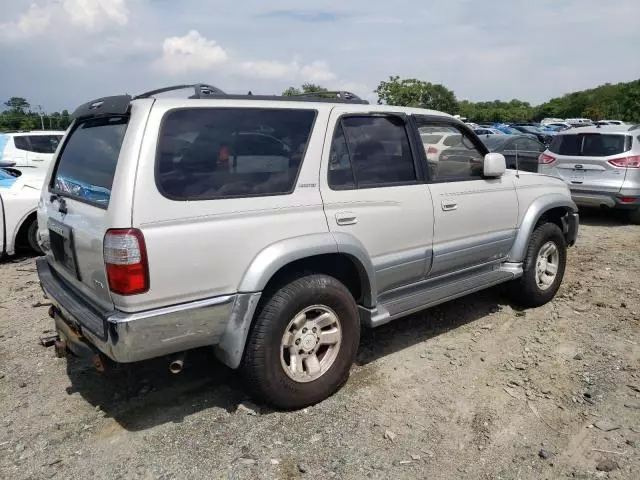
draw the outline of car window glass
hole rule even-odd
[[[424,145],[426,154],[430,178],[433,181],[448,181],[481,179],[483,169],[483,156],[468,135],[455,125],[446,123],[438,123],[426,117],[417,115],[415,118],[419,129],[426,128],[438,128],[446,139],[438,145]]]
[[[344,165],[347,158],[353,173],[352,180],[357,188],[363,188],[411,183],[417,180],[414,162],[405,126],[403,120],[395,117],[367,116],[347,116],[340,121],[342,133],[337,132],[332,147],[334,171],[330,165],[329,176],[330,186],[338,188],[346,188],[349,184],[349,178],[347,172],[340,173],[336,172],[335,165]],[[348,154],[345,159],[345,150]]]
[[[328,176],[329,184],[333,189],[351,189],[355,188],[355,181],[346,138],[342,126],[341,121],[337,126],[335,130],[331,148],[328,170],[329,170]]]
[[[175,200],[199,200],[281,194],[290,193],[293,189],[312,129],[316,114],[316,110],[241,108],[200,108],[176,110],[168,113],[163,122],[157,152],[157,186],[163,194]]]
[[[588,156],[601,157],[619,154],[629,150],[631,147],[630,142],[626,142],[626,135],[591,133],[586,133],[582,134],[577,134],[557,135],[549,146],[549,150],[553,153],[569,156]]]
[[[22,135],[18,135],[20,136],[14,136],[13,139],[15,148],[20,150],[29,151],[30,147],[29,142],[27,137]]]
[[[28,138],[31,145],[30,151],[38,153],[50,154],[54,153],[60,141],[61,136],[55,135],[29,135]]]

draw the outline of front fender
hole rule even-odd
[[[575,213],[578,211],[576,204],[569,198],[560,194],[550,194],[539,198],[532,202],[524,216],[519,228],[519,230],[511,250],[510,256],[508,261],[516,263],[521,262],[524,260],[531,236],[537,223],[544,213],[552,209],[561,207],[566,208]]]

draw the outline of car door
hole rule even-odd
[[[453,119],[420,115],[414,115],[417,126],[439,126],[443,132],[453,132],[458,134],[460,143],[442,152],[437,162],[429,162],[429,186],[434,208],[433,263],[429,276],[435,277],[501,262],[507,257],[515,237],[518,211],[517,197],[512,175],[506,174],[499,178],[483,178],[483,159],[487,149],[468,128]]]
[[[401,114],[352,113],[346,107],[335,107],[331,114],[323,155],[320,184],[327,222],[332,233],[354,237],[364,247],[370,256],[375,270],[378,294],[424,279],[431,258],[433,223],[433,210],[431,200],[417,156],[423,151],[418,135],[407,125],[407,117]]]

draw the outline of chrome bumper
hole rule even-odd
[[[65,324],[78,334],[76,341],[84,342],[97,349],[116,362],[127,363],[144,360],[199,347],[217,344],[224,333],[236,299],[236,295],[223,296],[157,309],[134,313],[127,313],[115,310],[109,312],[99,311],[80,295],[65,284],[50,267],[46,258],[39,258],[36,262],[41,285],[46,295],[52,301],[57,330],[69,337],[68,332],[62,332]]]

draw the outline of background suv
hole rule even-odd
[[[46,170],[52,158],[55,151],[65,132],[63,131],[29,131],[31,132],[9,133],[0,133],[0,167],[41,167]]]
[[[587,127],[559,132],[547,150],[541,155],[539,172],[561,178],[569,185],[574,200],[579,206],[602,207],[628,210],[631,221],[640,224],[640,129],[628,130],[625,126],[616,128],[611,127]]]

